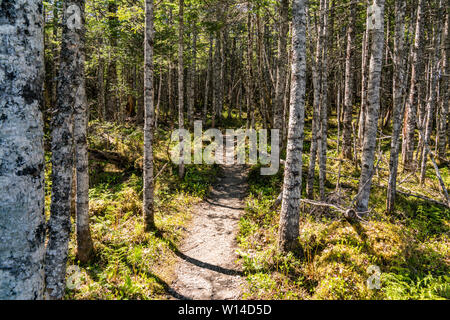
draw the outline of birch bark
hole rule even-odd
[[[379,18],[373,16],[374,20],[372,35],[372,41],[371,56],[369,68],[369,73],[367,99],[368,102],[362,153],[362,167],[359,185],[359,196],[357,200],[357,210],[360,212],[367,212],[371,188],[373,174],[378,121],[380,106],[380,90],[381,72],[383,60],[384,44],[384,14],[385,0],[374,0],[373,5],[378,7]],[[381,22],[379,26],[376,22],[377,20]]]
[[[77,3],[80,7],[81,28],[74,31],[78,33],[78,42],[79,50],[76,59],[76,70],[73,79],[75,87],[74,116],[74,130],[76,178],[76,217],[77,239],[77,256],[80,261],[84,263],[88,262],[93,250],[93,246],[89,224],[89,167],[87,137],[88,115],[88,110],[85,79],[85,29],[84,25],[85,17],[85,0],[81,0]]]
[[[18,300],[43,299],[44,287],[45,223],[44,208],[44,171],[45,167],[44,152],[44,144],[43,117],[39,107],[43,100],[44,70],[44,44],[43,31],[44,27],[42,2],[37,0],[16,0],[5,6],[0,6],[0,191],[0,300]]]
[[[287,68],[288,59],[287,44],[287,36],[289,29],[289,0],[281,0],[279,6],[280,24],[280,28],[278,44],[277,71],[277,75],[276,90],[275,95],[276,99],[273,112],[274,118],[274,129],[278,129],[281,130],[283,125],[284,94],[285,92]]]
[[[305,95],[306,77],[306,54],[305,50],[306,40],[306,31],[305,0],[293,0],[293,33],[292,37],[293,49],[292,81],[287,150],[282,201],[282,206],[280,218],[279,235],[279,247],[281,251],[287,251],[294,250],[297,245],[297,240],[299,233],[299,222],[302,175],[302,157],[304,130]]]
[[[70,213],[71,203],[71,189],[73,178],[73,120],[76,91],[79,87],[75,76],[78,71],[78,57],[80,53],[80,38],[82,27],[81,13],[83,0],[71,0],[63,3],[62,37],[59,78],[58,85],[58,96],[51,124],[52,152],[52,192],[50,212],[50,218],[48,222],[48,228],[49,238],[46,250],[46,264],[45,268],[46,278],[46,299],[62,299],[65,291],[65,277],[69,242],[71,227]]]
[[[143,183],[144,187],[143,194],[143,209],[145,230],[150,232],[154,227],[154,186],[153,147],[153,143],[155,123],[154,96],[153,78],[154,72],[153,52],[154,38],[153,15],[154,9],[153,0],[146,0],[145,5],[145,19],[146,23],[145,32],[144,84],[144,134],[144,140]]]
[[[343,155],[345,159],[351,160],[353,159],[352,150],[352,132],[353,96],[353,72],[352,67],[353,63],[352,59],[353,57],[354,33],[354,28],[356,13],[356,8],[352,4],[350,11],[350,17],[347,32],[347,46],[346,51],[345,74],[344,104],[344,108],[343,131]]]

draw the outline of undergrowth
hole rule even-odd
[[[371,211],[365,223],[351,225],[332,211],[312,211],[309,205],[301,204],[299,248],[295,253],[280,254],[277,247],[279,218],[279,210],[270,210],[281,190],[282,173],[272,177],[259,176],[259,166],[252,167],[249,177],[249,195],[246,200],[245,213],[241,219],[238,239],[240,260],[243,266],[248,285],[243,298],[250,299],[408,299],[450,299],[450,209],[417,198],[398,195],[395,215],[389,216],[385,215],[386,183],[390,148],[381,146],[388,151],[383,153],[380,168],[375,175],[370,202]],[[335,141],[331,135],[328,157],[327,195],[333,194],[339,197],[342,206],[347,207],[357,192],[359,168],[352,163],[344,162],[339,170],[339,161],[332,160],[337,157]],[[439,188],[436,176],[430,171],[424,186],[419,186],[417,174],[407,178],[407,173],[400,173],[399,180],[407,179],[402,183],[402,188],[439,200]],[[377,266],[381,270],[380,289],[370,289],[367,282],[371,275],[369,266]],[[309,141],[305,141],[305,149],[303,173],[307,171]],[[441,168],[441,173],[446,184],[450,182],[448,168]],[[305,182],[301,195],[305,197]],[[338,178],[340,187],[335,188]]]
[[[89,127],[89,148],[118,156],[124,160],[118,164],[90,156],[90,223],[95,252],[91,262],[82,266],[76,259],[76,236],[74,231],[69,246],[68,281],[77,285],[68,286],[65,299],[166,299],[170,291],[170,284],[173,279],[173,269],[176,258],[175,252],[191,217],[191,208],[206,196],[218,172],[218,166],[187,166],[184,179],[179,180],[177,167],[170,162],[158,178],[155,187],[155,215],[156,231],[145,233],[142,215],[142,195],[143,187],[142,174],[143,134],[142,129],[131,126],[120,126],[106,123],[92,122]],[[155,138],[155,175],[159,172],[168,161],[167,146],[170,137],[166,131],[160,129]],[[47,184],[47,203],[50,202],[50,185]],[[47,157],[48,167],[47,176],[51,170],[49,154]],[[73,230],[75,220],[72,219]]]

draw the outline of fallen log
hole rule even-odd
[[[404,189],[397,186],[396,191],[396,193],[409,197],[413,197],[432,203],[442,206],[450,208],[450,204],[447,204],[443,202],[424,196]],[[376,186],[382,188],[387,188],[387,186],[386,185],[378,184],[373,184]],[[383,180],[386,182],[385,178]]]
[[[418,198],[428,202],[432,203],[446,207],[449,207],[450,209],[450,205],[443,202],[438,201],[434,199],[429,198],[425,196],[420,195],[415,193],[411,193],[410,191],[406,191],[398,190],[398,187],[396,191],[396,192],[400,194],[405,196]],[[384,187],[386,186],[381,186]]]
[[[109,151],[102,151],[90,148],[88,149],[90,157],[100,161],[105,161],[110,162],[120,167],[125,169],[129,168],[131,164],[130,164],[128,159],[121,155],[115,152]]]
[[[354,210],[355,209],[349,208],[346,209],[336,205],[324,202],[317,201],[306,199],[300,199],[300,202],[320,207],[327,207],[332,209],[340,213],[346,220],[350,222],[361,221],[365,221],[360,215],[365,214],[369,212],[365,212],[359,213]],[[276,210],[278,208],[282,201],[282,194],[281,192],[270,209],[272,211]]]

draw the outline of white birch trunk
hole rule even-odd
[[[344,108],[343,112],[344,116],[343,123],[343,148],[342,152],[345,159],[351,160],[353,159],[352,144],[352,138],[353,104],[353,76],[354,72],[352,66],[353,62],[354,30],[354,25],[356,13],[356,9],[353,5],[350,9],[350,17],[347,32],[347,46],[346,51],[345,74],[344,104]]]
[[[297,240],[299,233],[299,222],[302,175],[302,157],[304,130],[305,95],[306,79],[306,31],[305,0],[293,0],[293,33],[292,37],[293,47],[293,53],[291,98],[287,148],[287,154],[285,168],[279,231],[279,246],[280,250],[285,251],[294,250],[297,245]]]
[[[77,23],[81,10],[83,0],[71,0],[64,3],[63,9],[61,54],[57,104],[55,108],[51,126],[52,150],[52,200],[50,210],[51,214],[48,224],[49,239],[46,250],[46,299],[62,299],[65,292],[65,279],[69,240],[71,229],[70,211],[71,205],[71,190],[73,178],[73,115],[76,91],[78,87],[75,77],[78,70],[78,56],[80,52],[79,40],[82,23]]]
[[[79,39],[77,43],[79,47],[79,51],[77,57],[77,70],[74,79],[76,87],[76,91],[74,105],[74,128],[76,179],[76,215],[77,237],[77,256],[80,261],[84,263],[88,262],[93,250],[93,247],[89,225],[89,168],[87,139],[88,111],[87,99],[85,87],[85,46],[84,42],[85,36],[84,20],[85,16],[84,12],[85,0],[79,0],[81,20],[82,25],[80,29],[76,29]]]
[[[0,8],[0,186],[0,300],[19,300],[42,299],[44,291],[45,220],[44,213],[44,172],[45,166],[43,136],[43,117],[39,108],[42,98],[44,79],[44,47],[43,30],[44,26],[42,1],[34,0],[16,0]]]
[[[361,175],[359,183],[359,196],[357,200],[357,210],[360,212],[367,212],[374,170],[374,163],[376,143],[378,121],[380,106],[380,92],[381,72],[383,60],[384,44],[384,14],[385,0],[375,0],[372,2],[379,7],[380,13],[380,18],[382,22],[380,26],[374,23],[372,34],[372,41],[371,56],[369,68],[369,73],[367,99],[367,114],[365,126],[362,155],[362,166]]]
[[[281,0],[279,4],[279,8],[280,28],[278,44],[277,71],[277,79],[275,93],[275,101],[273,110],[274,120],[274,124],[273,128],[276,129],[281,130],[283,125],[283,120],[284,98],[286,82],[287,68],[288,59],[287,44],[287,39],[289,28],[289,0]]]
[[[145,230],[148,231],[154,228],[154,182],[153,151],[153,138],[155,122],[155,116],[153,96],[153,65],[154,67],[153,58],[154,32],[153,23],[153,0],[146,0],[145,5],[145,19],[146,23],[145,32],[145,42],[144,81],[144,108],[145,112],[144,117],[144,147],[143,182],[144,186],[143,197],[143,209]]]

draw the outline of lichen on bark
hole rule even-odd
[[[43,140],[43,120],[40,108],[42,97],[44,65],[43,54],[43,11],[41,1],[33,0],[0,1],[0,191],[0,254],[0,299],[42,299],[44,288],[44,272],[43,268],[44,256],[45,227],[44,206],[44,170],[45,166]]]

